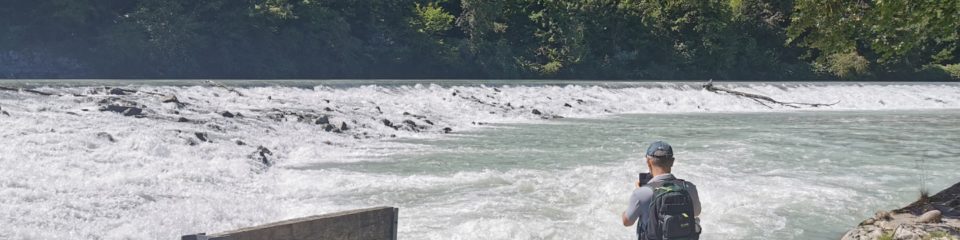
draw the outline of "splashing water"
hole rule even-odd
[[[833,107],[799,110],[763,106],[746,99],[703,91],[690,84],[529,84],[508,85],[418,84],[344,85],[303,82],[302,86],[238,86],[244,97],[220,88],[162,83],[126,86],[137,91],[176,95],[186,106],[164,103],[158,94],[112,96],[94,86],[47,86],[38,89],[66,95],[51,97],[0,91],[0,107],[11,116],[0,115],[0,220],[0,239],[174,239],[183,234],[221,231],[289,218],[377,205],[401,207],[400,237],[406,239],[631,239],[634,229],[619,226],[618,214],[624,209],[635,173],[643,169],[638,158],[643,145],[659,138],[674,143],[678,156],[676,175],[699,184],[703,201],[704,239],[807,239],[836,238],[874,211],[902,206],[914,199],[922,185],[937,190],[959,180],[953,166],[960,154],[953,146],[960,138],[960,91],[957,84],[735,84],[728,87],[794,102],[841,101]],[[143,119],[100,110],[102,99],[118,98],[143,105]],[[333,123],[346,123],[351,127],[341,133],[328,132],[320,125],[297,118],[310,115],[328,115]],[[262,167],[256,149],[260,146],[270,149],[272,166]],[[406,128],[385,126],[383,118]],[[224,111],[244,116],[225,118]],[[405,119],[418,127],[403,126]],[[556,115],[566,119],[542,120]],[[448,126],[454,133],[442,134]]]

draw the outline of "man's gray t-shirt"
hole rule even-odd
[[[629,220],[641,219],[637,222],[638,227],[648,224],[644,222],[646,218],[639,218],[649,213],[649,206],[653,196],[653,189],[645,185],[634,190],[630,198],[629,206],[625,213]],[[696,186],[691,183],[687,182],[687,188],[693,201],[694,207],[694,215],[699,216],[701,209],[701,207]],[[650,183],[677,179],[670,173],[654,176],[649,182]]]

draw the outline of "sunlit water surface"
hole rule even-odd
[[[373,181],[368,188],[345,191],[337,197],[344,201],[394,205],[401,207],[400,236],[407,239],[629,239],[634,229],[619,226],[618,214],[625,209],[636,173],[646,168],[639,161],[644,145],[659,138],[674,144],[677,158],[675,175],[698,184],[703,206],[702,220],[704,239],[835,239],[877,210],[901,207],[916,199],[922,187],[941,190],[960,179],[956,166],[960,153],[956,145],[960,138],[960,111],[925,112],[899,111],[895,112],[829,112],[750,114],[700,114],[626,115],[597,120],[567,119],[545,124],[498,125],[493,129],[464,134],[450,139],[415,142],[432,146],[434,150],[390,156],[388,161],[314,166],[323,174],[378,176],[396,176],[387,178],[370,177],[362,181]]]

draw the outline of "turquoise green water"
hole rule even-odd
[[[510,124],[439,140],[407,141],[425,144],[431,147],[418,153],[388,156],[384,161],[315,166],[324,169],[334,169],[373,175],[386,174],[411,176],[392,183],[398,192],[345,194],[344,199],[363,201],[372,198],[401,206],[401,235],[405,239],[437,239],[441,238],[494,239],[624,239],[632,237],[633,229],[618,226],[618,214],[624,209],[636,174],[643,168],[639,161],[641,149],[652,140],[663,139],[674,144],[678,159],[674,173],[699,185],[703,207],[702,222],[705,239],[835,239],[875,211],[903,206],[916,198],[922,185],[938,191],[960,179],[956,164],[960,157],[956,143],[960,138],[960,111],[925,112],[917,111],[894,112],[809,112],[805,113],[625,115],[603,119],[566,119],[543,124]]]

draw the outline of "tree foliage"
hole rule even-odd
[[[6,76],[137,78],[549,78],[574,79],[735,79],[779,80],[844,79],[917,80],[956,79],[955,67],[960,61],[960,1],[811,0],[322,0],[51,0],[43,1],[15,1],[0,8],[0,64],[20,66],[36,65],[25,55],[68,60],[66,65],[50,67],[51,72],[29,74],[29,70],[0,74]]]

